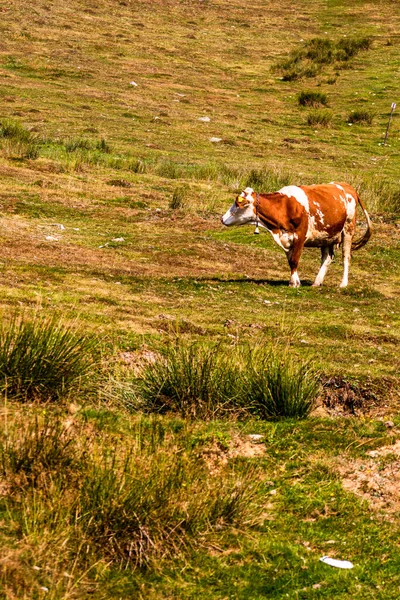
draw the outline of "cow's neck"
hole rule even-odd
[[[279,193],[273,193],[269,194],[259,194],[258,211],[258,217],[262,225],[271,230],[282,228],[282,223],[280,217],[280,209],[279,205],[284,195]]]

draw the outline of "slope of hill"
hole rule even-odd
[[[398,430],[382,426],[381,419],[395,423],[398,402],[400,141],[397,111],[393,113],[387,145],[382,145],[393,101],[398,101],[400,9],[394,1],[346,1],[195,0],[5,0],[0,9],[0,298],[4,327],[18,311],[26,317],[55,315],[102,340],[104,357],[99,403],[78,393],[77,440],[98,431],[113,443],[157,426],[123,411],[115,379],[126,377],[128,358],[153,349],[172,335],[186,341],[288,345],[297,359],[312,358],[327,391],[324,418],[338,407],[358,413],[354,421],[313,419],[300,424],[234,423],[200,424],[159,418],[170,444],[165,451],[170,460],[179,445],[192,466],[206,454],[235,471],[237,464],[263,463],[255,478],[268,496],[264,517],[245,514],[237,529],[208,537],[203,529],[188,555],[179,546],[175,560],[159,551],[160,567],[125,572],[90,553],[92,564],[76,558],[84,547],[71,547],[52,572],[51,552],[60,552],[68,531],[56,540],[48,523],[28,532],[17,518],[4,534],[5,598],[145,597],[184,598],[255,598],[346,597],[396,598],[395,526],[376,525],[376,509],[366,509],[338,481],[352,461],[376,474],[363,453],[395,442]],[[339,290],[341,260],[331,266],[323,289],[310,288],[319,264],[319,253],[311,248],[303,254],[300,274],[305,285],[298,290],[289,289],[286,257],[267,235],[254,236],[250,228],[224,230],[218,220],[243,186],[272,191],[284,185],[346,180],[356,186],[373,216],[374,236],[352,259],[349,289]],[[336,556],[359,557],[358,579],[321,571],[315,560],[334,536],[343,546]],[[257,429],[269,440],[262,458],[234,450]],[[4,399],[4,426],[21,430],[20,408]],[[6,482],[0,492],[5,498],[4,517],[11,512]],[[33,427],[40,406],[25,408]],[[338,466],[340,452],[349,464]],[[194,459],[191,453],[197,443],[201,449]],[[348,524],[353,513],[356,534]],[[42,534],[49,552],[39,545]],[[373,565],[362,552],[367,546]],[[275,478],[276,461],[283,469]],[[391,579],[387,596],[382,586]],[[280,529],[289,541],[278,540]]]

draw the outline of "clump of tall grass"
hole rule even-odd
[[[169,208],[173,210],[179,210],[183,209],[187,207],[188,199],[189,194],[190,190],[189,186],[185,185],[180,185],[175,188],[169,203]]]
[[[210,417],[220,415],[233,409],[240,410],[240,406],[235,401],[240,394],[240,386],[237,388],[235,367],[229,360],[227,355],[219,345],[210,347],[200,344],[186,344],[177,342],[168,344],[153,364],[147,364],[138,383],[138,395],[142,398],[144,411],[164,413],[168,411],[172,411],[184,416],[195,418]]]
[[[366,124],[368,125],[373,124],[372,123],[374,116],[370,111],[363,109],[359,109],[361,110],[356,110],[350,113],[347,119],[348,123],[357,124]]]
[[[307,117],[307,125],[315,127],[328,127],[331,125],[333,116],[332,117],[332,113],[326,110],[313,110]]]
[[[57,400],[82,383],[94,367],[94,339],[75,331],[56,317],[49,319],[44,319],[37,317],[29,320],[15,314],[10,321],[3,321],[0,327],[0,392],[11,398],[26,400]]]
[[[39,152],[39,147],[36,136],[19,122],[11,119],[2,119],[0,122],[0,139],[1,149],[3,153],[7,158],[20,159],[37,159]]]
[[[188,344],[177,342],[166,347],[154,363],[146,365],[137,383],[138,401],[135,405],[146,411],[163,413],[171,411],[185,417],[200,418],[213,418],[229,415],[242,416],[252,414],[264,419],[285,418],[304,418],[310,411],[319,386],[317,375],[311,364],[292,356],[289,352],[267,346],[254,351],[244,347],[235,352],[220,345],[208,346],[197,344]]]
[[[314,91],[307,90],[309,91],[303,91],[299,93],[298,97],[298,101],[299,105],[304,106],[318,107],[322,106],[326,106],[328,102],[327,96],[324,92]]]
[[[398,180],[389,180],[378,175],[375,177],[367,177],[362,176],[350,177],[349,181],[357,190],[360,196],[365,203],[369,211],[373,213],[379,213],[396,214],[400,213],[400,186]]]
[[[281,349],[271,348],[259,348],[250,352],[243,375],[244,385],[246,397],[242,400],[248,407],[249,412],[262,419],[271,420],[286,418],[305,418],[312,409],[319,390],[319,385],[317,372],[310,362],[300,360],[286,350]]]
[[[35,564],[40,564],[41,554],[63,552],[65,570],[75,568],[82,569],[99,561],[106,561],[115,568],[154,566],[161,558],[182,554],[186,549],[202,546],[213,531],[235,527],[251,522],[261,508],[256,499],[260,484],[256,470],[241,463],[232,468],[222,463],[217,478],[213,475],[201,455],[191,442],[190,433],[170,433],[168,437],[160,434],[160,420],[154,417],[132,421],[129,435],[121,446],[119,436],[103,432],[102,436],[86,432],[83,424],[75,423],[73,435],[58,416],[34,417],[25,415],[14,422],[9,421],[7,431],[2,434],[0,446],[0,465],[3,476],[8,483],[3,492],[9,513],[23,538],[29,538],[31,544],[37,540],[37,547],[33,549]]]
[[[326,38],[321,38],[317,37],[309,40],[300,48],[295,49],[290,53],[288,58],[273,67],[273,71],[278,71],[282,73],[282,79],[286,81],[292,81],[297,79],[315,77],[326,65],[337,66],[341,66],[346,64],[362,50],[367,50],[371,47],[371,42],[370,38],[344,38],[336,42]]]

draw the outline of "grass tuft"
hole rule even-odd
[[[19,122],[11,119],[4,119],[0,121],[0,147],[6,158],[17,159],[36,159],[39,154],[39,146],[35,136]]]
[[[314,110],[308,115],[307,120],[307,125],[315,127],[328,127],[331,125],[333,116],[332,117],[332,113],[326,110]]]
[[[293,81],[298,79],[315,77],[327,66],[337,67],[342,66],[347,63],[362,50],[368,50],[371,46],[371,42],[370,38],[346,38],[335,42],[329,39],[316,37],[309,40],[300,48],[295,49],[290,53],[288,58],[273,67],[273,71],[281,72],[283,81]]]
[[[31,320],[26,320],[22,317],[15,314],[10,322],[3,322],[0,329],[0,391],[10,398],[24,400],[56,400],[67,394],[86,378],[94,365],[93,351],[95,344],[94,339],[75,332],[56,317],[49,319],[44,319],[37,317]]]
[[[364,124],[371,125],[373,120],[374,116],[370,111],[366,110],[355,110],[349,114],[347,121],[350,123],[355,124]]]
[[[303,91],[299,93],[298,97],[298,101],[299,105],[304,106],[318,107],[322,106],[326,106],[328,102],[326,93],[315,91]]]
[[[318,375],[312,364],[302,361],[285,351],[274,348],[258,348],[250,353],[244,373],[244,388],[246,392],[246,403],[251,413],[262,419],[271,420],[286,418],[306,418],[313,407],[319,388]]]

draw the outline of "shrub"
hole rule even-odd
[[[93,351],[95,343],[93,339],[75,332],[56,317],[50,320],[38,318],[27,320],[20,316],[14,316],[9,323],[3,322],[0,328],[0,392],[5,393],[8,397],[29,400],[37,399],[46,400],[56,400],[66,394],[80,382],[84,380],[92,369],[94,365]]]
[[[302,418],[307,416],[313,407],[315,398],[319,389],[317,373],[310,363],[302,361],[285,351],[274,348],[259,348],[249,354],[245,370],[243,374],[246,397],[243,401],[248,407],[249,412],[263,419]]]
[[[312,126],[329,127],[332,121],[332,113],[328,111],[324,110],[315,110],[308,115],[307,120],[307,125]]]
[[[311,107],[326,106],[327,104],[327,96],[325,93],[314,91],[301,91],[298,96],[298,103],[302,106],[313,106]]]
[[[368,124],[368,125],[372,124],[373,119],[374,115],[367,110],[356,110],[349,114],[348,119],[347,119],[349,123],[356,124]]]

